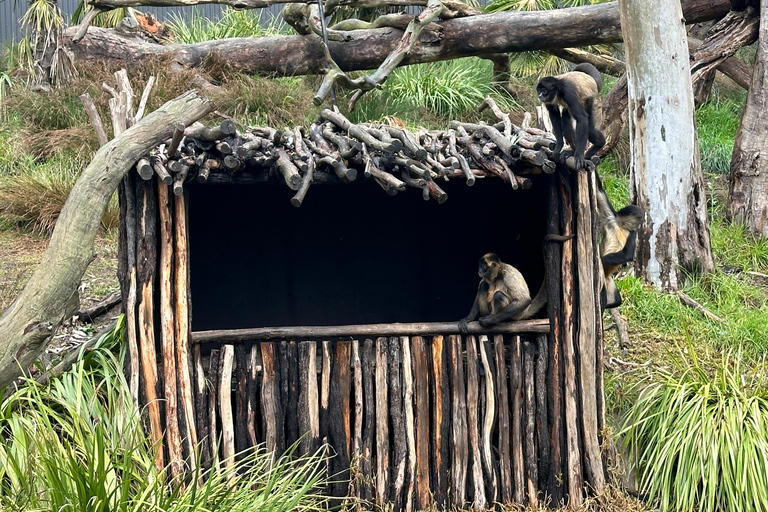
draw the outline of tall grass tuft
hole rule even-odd
[[[7,511],[139,512],[240,511],[248,510],[283,511],[311,511],[323,509],[326,501],[315,492],[324,483],[321,474],[321,456],[276,458],[262,449],[250,452],[230,469],[220,471],[192,469],[204,477],[205,483],[200,486],[190,484],[184,489],[169,485],[167,476],[154,470],[154,449],[142,429],[141,412],[133,403],[122,370],[123,358],[113,355],[107,348],[98,348],[63,375],[44,387],[32,381],[0,406],[0,509]]]
[[[714,371],[708,372],[701,366],[689,344],[688,351],[677,360],[678,374],[661,368],[655,382],[646,386],[628,414],[624,440],[638,466],[642,491],[664,511],[718,512],[725,510],[755,512],[768,510],[768,392],[765,361],[749,372],[740,353],[728,350]]]
[[[176,42],[183,43],[191,43],[237,37],[253,37],[279,35],[288,33],[288,28],[279,18],[271,17],[267,24],[262,23],[262,18],[260,12],[247,10],[236,10],[229,7],[222,11],[220,20],[211,20],[198,12],[194,12],[189,16],[183,16],[171,13],[167,26]]]
[[[719,174],[728,174],[734,145],[734,141],[738,128],[743,108],[743,101],[727,97],[725,98],[716,98],[703,104],[696,110],[697,130],[699,138],[702,169],[707,172]]]

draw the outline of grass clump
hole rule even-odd
[[[279,18],[273,17],[267,23],[263,23],[260,11],[238,10],[228,7],[222,11],[220,20],[211,20],[196,11],[187,16],[170,13],[170,19],[166,24],[175,42],[188,44],[206,41],[237,37],[254,37],[280,35],[290,33],[287,27]]]
[[[768,414],[768,390],[766,386],[764,362],[749,373],[740,353],[728,350],[713,371],[706,371],[699,363],[694,352],[690,347],[676,359],[677,371],[659,369],[653,382],[645,387],[628,413],[623,440],[638,466],[641,490],[664,511],[687,511],[710,512],[729,510],[748,512],[768,510]]]
[[[701,164],[704,171],[717,174],[728,174],[734,145],[734,141],[742,113],[744,102],[732,97],[715,98],[699,106],[696,113],[700,150]]]
[[[322,484],[320,456],[298,458],[282,457],[273,462],[273,455],[261,449],[250,452],[231,469],[219,471],[192,469],[206,480],[201,486],[190,484],[184,489],[169,484],[167,476],[154,470],[154,448],[143,432],[140,410],[133,404],[122,370],[123,360],[103,347],[95,350],[66,373],[45,386],[30,381],[0,406],[0,509],[7,511],[158,512],[270,510],[275,511],[312,511],[324,508],[324,499],[314,491]]]

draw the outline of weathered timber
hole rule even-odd
[[[172,241],[173,231],[169,201],[168,188],[160,182],[158,186],[159,238],[160,251],[158,281],[160,300],[160,332],[163,362],[165,410],[165,440],[168,448],[170,472],[173,480],[179,483],[184,472],[180,433],[178,420],[176,375],[177,375],[175,347],[174,313],[172,305],[172,287],[171,283],[174,262]]]
[[[349,341],[337,341],[332,363],[332,373],[329,402],[328,431],[328,441],[335,455],[330,461],[329,467],[335,480],[331,485],[331,495],[337,498],[344,498],[348,487],[349,475],[349,458],[351,434],[350,429],[350,396],[351,384],[350,375],[351,347]]]
[[[467,416],[464,377],[464,364],[462,354],[462,340],[460,335],[449,335],[449,342],[451,369],[451,389],[452,393],[451,408],[452,461],[451,468],[451,504],[457,508],[463,508],[466,498],[466,480],[469,461],[469,451],[467,437]]]
[[[292,338],[306,338],[359,337],[374,335],[406,335],[451,334],[459,331],[457,322],[437,323],[406,323],[335,326],[270,327],[262,328],[227,330],[197,331],[191,334],[192,343],[223,342],[232,343],[250,341],[259,341]],[[544,319],[511,322],[486,329],[482,327],[476,322],[469,322],[468,327],[469,333],[545,333],[549,331],[549,321]]]
[[[412,361],[412,356],[410,348],[411,344],[408,337],[401,337],[401,341],[403,353],[402,362],[403,388],[404,393],[403,398],[403,404],[405,420],[407,447],[408,451],[407,478],[408,482],[405,499],[405,511],[410,512],[414,510],[414,496],[416,488],[416,477],[417,455],[415,425],[414,392],[414,373]]]
[[[122,301],[121,292],[122,291],[118,290],[109,294],[102,299],[86,308],[82,308],[74,314],[80,321],[91,321],[91,322],[117,305]]]
[[[523,368],[521,340],[520,336],[513,335],[510,353],[510,390],[512,394],[512,467],[514,488],[513,493],[513,500],[519,504],[523,504],[525,485],[523,451],[522,422],[522,408],[523,404],[522,397],[522,374]]]
[[[173,197],[174,209],[173,215],[175,263],[173,279],[174,279],[176,363],[178,374],[180,421],[185,442],[185,453],[192,468],[196,467],[196,456],[198,440],[197,431],[195,423],[195,403],[193,399],[191,368],[191,359],[189,338],[190,328],[190,304],[187,217],[186,197],[182,195]]]
[[[448,347],[444,340],[443,336],[437,335],[432,338],[431,348],[432,352],[431,376],[432,394],[432,417],[431,458],[430,462],[432,471],[431,488],[435,504],[440,507],[446,507],[447,503],[450,472],[449,470],[450,422],[449,406],[450,402],[449,378],[448,369],[450,364],[447,360]]]
[[[513,495],[512,476],[512,464],[510,445],[511,435],[509,401],[504,340],[502,335],[494,335],[494,344],[497,368],[496,377],[496,387],[498,394],[497,401],[498,415],[498,449],[500,478],[499,483],[499,501],[503,504],[511,503]]]
[[[221,445],[222,463],[225,468],[232,468],[234,465],[235,446],[234,437],[234,419],[232,409],[232,378],[234,362],[234,345],[225,345],[221,348],[218,375],[218,400],[219,412],[221,420]]]
[[[360,498],[368,503],[374,496],[371,478],[373,471],[374,440],[376,429],[376,398],[374,390],[374,383],[376,368],[376,350],[372,339],[364,340],[362,356],[364,409],[365,414],[362,437],[362,444],[360,466],[360,470],[364,477],[360,490]]]
[[[103,146],[107,144],[108,140],[101,118],[97,111],[90,94],[86,92],[79,96],[80,99],[96,133],[99,146]]]
[[[578,338],[579,362],[581,427],[584,450],[584,464],[587,480],[597,493],[601,492],[605,485],[605,479],[598,436],[596,373],[596,334],[595,330],[596,314],[594,267],[596,257],[594,251],[592,232],[593,227],[592,210],[598,206],[591,203],[589,187],[590,177],[595,173],[577,172],[577,200],[576,204],[577,218],[576,240],[577,244],[576,256],[578,276]]]
[[[196,406],[195,411],[195,429],[199,436],[199,447],[198,452],[200,457],[200,461],[204,468],[208,468],[207,464],[212,460],[213,456],[211,452],[212,444],[209,436],[208,419],[208,391],[206,385],[206,380],[203,363],[201,347],[197,345],[193,347],[193,362],[195,369],[195,402]]]
[[[394,511],[399,512],[404,508],[404,486],[406,474],[406,458],[407,452],[406,429],[404,419],[403,396],[401,373],[401,359],[402,351],[399,337],[390,337],[388,347],[389,406],[391,421],[391,433],[393,444],[392,457],[390,461],[392,470],[391,474],[392,484],[389,495]]]
[[[319,438],[320,434],[319,423],[319,402],[317,372],[317,347],[315,341],[301,341],[299,345],[298,355],[299,359],[298,369],[299,373],[298,420],[298,432],[302,439],[299,445],[299,452],[302,456],[314,453],[319,447]]]
[[[539,334],[537,339],[535,389],[536,397],[536,419],[538,455],[538,468],[537,472],[539,477],[537,488],[541,491],[547,490],[548,482],[548,474],[551,470],[550,465],[550,445],[547,397],[548,347],[547,335]]]
[[[467,383],[467,392],[466,399],[468,407],[467,412],[469,443],[471,459],[471,470],[473,489],[473,500],[472,505],[475,510],[485,510],[486,502],[484,485],[480,442],[478,409],[476,405],[479,401],[479,385],[478,356],[475,336],[469,335],[466,339]]]
[[[277,344],[273,342],[261,343],[262,373],[262,382],[261,395],[262,415],[264,426],[266,449],[274,453],[282,453],[285,447],[284,440],[284,418],[278,380],[279,376],[279,357]]]
[[[354,400],[354,423],[352,431],[351,456],[351,467],[356,469],[350,480],[348,495],[353,498],[360,498],[360,491],[362,483],[366,475],[360,470],[362,454],[363,438],[363,372],[359,340],[352,340],[351,362],[352,368],[352,384]]]
[[[282,395],[284,407],[285,431],[285,441],[287,447],[298,441],[300,434],[298,427],[298,384],[299,374],[297,345],[295,341],[283,341],[280,345],[280,367],[282,391]]]
[[[156,237],[157,201],[154,188],[150,182],[139,181],[138,186],[138,205],[139,217],[138,221],[137,276],[137,290],[139,290],[138,317],[137,327],[142,374],[150,425],[150,434],[153,444],[158,447],[155,458],[155,468],[161,470],[165,466],[163,452],[160,448],[162,441],[162,424],[158,388],[154,312],[154,290],[157,252]]]
[[[219,468],[219,446],[220,442],[218,424],[218,418],[217,414],[218,408],[218,371],[220,350],[214,349],[210,352],[209,369],[210,390],[208,403],[209,427],[209,440],[211,448],[211,463],[215,468]]]
[[[567,482],[568,502],[571,507],[579,507],[583,500],[583,488],[582,461],[579,434],[579,422],[578,411],[579,397],[577,389],[575,339],[575,315],[574,308],[576,304],[575,275],[573,240],[563,242],[562,270],[563,302],[563,338],[565,405],[565,426],[567,450],[565,464],[565,475]],[[564,178],[561,182],[560,193],[560,202],[564,237],[573,233],[573,200],[568,178]]]
[[[535,421],[536,421],[535,393],[534,389],[535,383],[534,357],[535,347],[533,343],[526,341],[523,345],[523,367],[525,414],[524,441],[526,488],[529,506],[534,509],[538,508],[538,476]]]
[[[606,441],[603,437],[603,432],[606,417],[604,387],[604,370],[603,366],[604,348],[603,312],[600,306],[600,296],[604,278],[604,274],[600,252],[600,231],[602,227],[598,215],[592,215],[591,235],[593,258],[593,290],[595,333],[595,380],[598,440],[602,452],[602,447]],[[589,190],[591,205],[597,205],[597,172],[589,175]],[[601,463],[601,467],[605,469],[608,465]]]
[[[254,344],[250,347],[249,356],[249,368],[247,388],[248,396],[248,429],[249,445],[256,446],[262,438],[260,435],[260,415],[259,398],[260,394],[259,383],[259,373],[262,367],[257,363],[260,359],[259,344]]]
[[[545,11],[523,12],[504,12],[443,21],[436,24],[436,30],[428,26],[401,64],[411,64],[441,60],[453,57],[583,46],[593,44],[620,42],[621,36],[617,4],[604,4]],[[225,39],[190,45],[174,45],[162,46],[141,41],[122,38],[114,31],[92,26],[81,42],[67,46],[79,58],[112,59],[129,61],[138,65],[148,59],[172,56],[171,64],[194,67],[211,60],[225,62],[233,69],[253,73],[275,73],[285,75],[319,74],[325,66],[322,38],[299,36]],[[399,29],[382,28],[369,30],[355,30],[343,41],[329,41],[330,56],[343,71],[376,69],[402,40],[403,31]],[[682,5],[687,24],[723,17],[730,9],[730,2],[726,0],[685,0]],[[71,40],[77,28],[72,27],[64,31],[64,40]],[[269,59],[258,58],[259,55],[271,55]],[[140,0],[120,0],[129,4]],[[509,31],[509,26],[515,26],[517,30]]]
[[[486,483],[487,498],[490,503],[495,503],[498,499],[498,476],[497,472],[498,462],[494,456],[492,449],[492,435],[496,419],[495,368],[492,361],[487,354],[491,353],[490,344],[486,335],[482,335],[478,337],[481,364],[483,368],[482,389],[485,395],[483,416],[481,420],[482,428],[481,434],[482,442],[482,454],[484,475]]]
[[[236,460],[240,461],[245,455],[245,450],[250,448],[248,440],[248,416],[247,361],[248,357],[246,348],[242,343],[234,346],[235,356],[235,380],[236,384],[235,403],[235,418],[234,431]]]
[[[413,349],[414,399],[415,408],[416,452],[416,501],[415,505],[417,510],[425,510],[431,505],[431,499],[429,485],[430,481],[429,410],[429,386],[428,377],[430,372],[429,368],[426,343],[422,336],[413,336],[411,345]]]
[[[375,346],[376,354],[376,369],[375,373],[376,393],[376,496],[378,503],[385,503],[389,497],[387,487],[389,480],[389,459],[388,398],[387,371],[387,338],[377,338]]]

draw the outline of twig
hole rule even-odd
[[[625,361],[614,357],[609,357],[608,363],[614,365],[618,365],[628,367],[646,367],[650,365],[651,359],[643,363],[637,363]]]
[[[627,323],[617,308],[614,308],[610,310],[611,317],[616,327],[619,338],[619,347],[625,355],[630,342],[628,332]]]
[[[143,116],[147,101],[151,90],[154,84],[155,80],[155,76],[150,76],[144,89],[141,97],[139,106],[137,112],[135,116],[135,121],[138,122]]]
[[[723,322],[723,320],[708,309],[683,292],[679,290],[676,294],[682,303],[695,309],[709,319],[715,321],[719,322]]]

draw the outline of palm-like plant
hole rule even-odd
[[[21,20],[22,25],[27,31],[27,35],[32,52],[35,75],[35,82],[42,87],[65,84],[71,81],[77,74],[73,64],[73,59],[69,52],[59,44],[61,31],[64,27],[63,15],[56,0],[31,0],[28,8]]]
[[[510,67],[512,74],[520,77],[533,75],[546,76],[559,74],[568,70],[568,62],[543,51],[532,51],[515,53],[510,55]],[[609,0],[494,0],[485,7],[485,12],[516,11],[526,11],[547,10],[603,3]],[[610,45],[602,45],[588,48],[588,50],[597,53],[614,53],[614,48]]]

